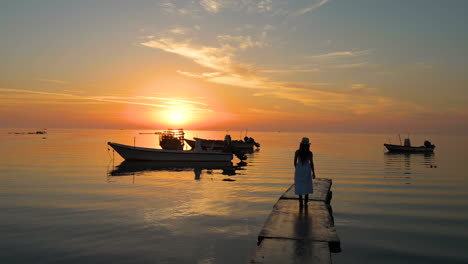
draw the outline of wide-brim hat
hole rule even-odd
[[[308,137],[303,137],[300,143],[301,144],[305,144],[310,145],[310,142]]]

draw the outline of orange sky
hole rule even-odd
[[[111,10],[105,3],[73,5],[48,1],[26,7],[12,2],[1,11],[2,21],[0,28],[8,37],[0,49],[3,58],[0,67],[0,115],[2,127],[17,128],[129,128],[162,129],[170,127],[182,127],[188,129],[355,132],[412,133],[465,133],[468,128],[467,72],[460,57],[466,57],[467,34],[458,32],[456,28],[468,22],[456,4],[445,6],[452,11],[450,16],[440,18],[441,23],[433,25],[434,18],[422,15],[435,11],[437,7],[429,2],[424,6],[408,5],[396,24],[392,17],[386,15],[386,10],[400,8],[388,2],[364,11],[356,4],[329,0],[313,1],[272,1],[248,2],[205,0],[199,2],[155,1],[158,3],[114,4]],[[372,14],[378,14],[380,20],[373,20]]]

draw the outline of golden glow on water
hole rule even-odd
[[[336,258],[345,259],[353,252],[377,251],[383,242],[394,247],[392,253],[406,257],[409,249],[415,255],[413,247],[398,244],[403,240],[416,244],[424,240],[425,254],[433,258],[433,250],[442,249],[445,258],[458,254],[460,259],[467,260],[463,246],[468,234],[460,233],[467,218],[467,194],[468,182],[464,176],[466,155],[463,151],[453,156],[454,146],[464,150],[468,145],[468,139],[438,137],[433,140],[438,146],[435,155],[386,155],[381,148],[387,136],[371,135],[288,133],[248,131],[248,135],[262,144],[260,151],[250,154],[245,165],[239,166],[239,160],[234,157],[235,175],[221,169],[170,168],[166,169],[145,167],[129,170],[127,174],[109,174],[124,161],[105,144],[109,141],[145,147],[158,147],[158,136],[152,133],[158,130],[49,130],[47,135],[22,135],[8,134],[9,130],[0,132],[2,186],[0,190],[5,199],[0,200],[0,215],[15,232],[5,232],[9,240],[0,246],[23,243],[39,248],[42,244],[52,248],[60,247],[71,229],[87,233],[68,244],[69,249],[83,255],[91,249],[101,254],[108,254],[108,245],[125,235],[127,243],[113,245],[112,250],[139,249],[138,253],[127,254],[142,263],[141,254],[156,260],[174,259],[174,263],[195,259],[216,258],[216,263],[245,263],[256,245],[256,238],[264,222],[278,198],[293,181],[292,158],[302,136],[311,138],[317,177],[333,178],[333,194],[332,205],[337,231],[342,241],[354,241]],[[234,139],[242,139],[246,131],[198,131],[186,129],[186,138],[195,137],[221,139],[228,133]],[[215,247],[219,241],[230,240],[237,251],[228,252]],[[18,235],[18,229],[37,231],[38,240],[28,234]],[[154,113],[147,113],[153,117],[162,121],[164,116]],[[199,248],[212,248],[213,252],[207,253]],[[423,138],[414,137],[414,142],[422,142]],[[187,122],[192,122],[192,116],[185,116]],[[363,247],[352,248],[355,243]],[[93,247],[97,242],[103,246]]]

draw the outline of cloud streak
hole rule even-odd
[[[377,64],[373,64],[363,58],[364,57],[371,54],[373,51],[371,48],[366,50],[350,51],[339,51],[322,54],[307,56],[306,59],[310,59],[315,60],[320,62],[322,68],[346,69],[367,68],[372,67],[374,68],[378,66]]]
[[[319,89],[319,87],[334,85],[327,83],[291,83],[275,81],[262,74],[266,74],[301,72],[305,73],[319,71],[315,68],[294,68],[282,70],[260,69],[250,64],[241,63],[235,60],[236,54],[246,49],[258,47],[251,38],[244,36],[243,37],[222,35],[217,37],[218,46],[208,46],[192,44],[189,40],[178,41],[171,38],[160,38],[141,43],[143,46],[175,54],[184,57],[205,68],[205,72],[198,73],[178,70],[179,74],[213,83],[238,87],[252,89],[254,94],[261,94],[265,98],[303,104],[316,112],[327,113],[342,113],[360,115],[371,115],[376,112],[387,111],[400,112],[404,108],[406,112],[421,111],[421,106],[414,104],[394,101],[393,99],[373,94],[377,89],[365,88],[359,85],[352,87],[355,89],[338,89],[334,90],[326,89]],[[371,50],[364,50],[360,51],[340,51],[312,56],[320,59],[345,58],[357,58],[370,54]],[[324,65],[329,68],[356,68],[370,66],[368,62],[362,62],[334,65]]]
[[[323,59],[342,58],[346,58],[362,56],[368,55],[373,51],[371,50],[364,50],[360,51],[341,51],[333,52],[322,54],[317,55],[309,56],[306,58]]]
[[[201,6],[207,11],[213,13],[218,13],[222,6],[221,2],[213,0],[201,0],[200,3]]]
[[[218,37],[217,35],[218,42],[222,44],[223,45],[233,46],[237,47],[241,49],[246,49],[254,47],[261,47],[268,46],[268,44],[264,42],[260,41],[254,41],[251,36],[239,36],[223,35],[219,35]]]
[[[189,15],[193,13],[192,9],[188,8],[179,7],[170,1],[165,1],[160,4],[160,6],[161,10],[166,13],[169,14],[185,15]]]
[[[221,14],[223,10],[240,13],[254,15],[260,14],[275,17],[298,17],[310,13],[331,1],[332,0],[314,0],[312,4],[300,9],[290,9],[288,8],[291,4],[286,1],[260,0],[208,0],[186,1],[178,1],[164,0],[159,6],[163,14],[177,15],[182,16],[189,16],[199,18],[203,18],[207,13],[213,16]]]
[[[331,1],[329,0],[321,0],[321,1],[307,7],[299,10],[293,13],[292,15],[295,16],[300,16],[309,13],[318,8],[324,5],[329,2]]]
[[[66,81],[54,79],[38,78],[34,79],[34,80],[42,82],[52,83],[57,84],[64,85],[69,83]]]
[[[32,94],[47,95],[51,95],[69,97],[81,97],[76,95],[61,93],[48,92],[42,91],[28,90],[20,89],[16,89],[0,88],[0,92],[11,93],[27,93]]]
[[[198,106],[208,106],[207,104],[195,101],[176,98],[141,96],[126,97],[110,96],[83,96],[71,94],[57,93],[42,91],[0,88],[0,93],[13,93],[32,94],[46,96],[53,96],[61,98],[65,98],[67,102],[71,100],[76,100],[91,101],[115,103],[147,106],[170,109],[182,109],[187,111],[213,112],[213,110],[208,108],[200,107]]]
[[[189,42],[178,42],[172,39],[164,38],[143,43],[142,45],[153,48],[176,54],[192,60],[193,62],[212,71],[201,73],[196,73],[179,70],[178,73],[191,78],[201,79],[209,82],[252,89],[261,90],[262,95],[299,103],[316,109],[336,111],[341,108],[344,111],[352,111],[361,114],[372,109],[377,109],[382,103],[390,104],[391,100],[386,98],[364,94],[363,89],[354,89],[352,93],[347,92],[329,91],[317,89],[318,86],[326,86],[330,83],[306,84],[288,83],[273,81],[261,75],[261,73],[281,73],[281,70],[260,70],[251,65],[239,63],[234,60],[235,52],[243,49],[240,45],[234,46],[221,45],[216,47],[194,45]],[[358,52],[345,52],[327,54],[328,57],[339,56],[358,56],[363,54],[367,54],[367,50]],[[315,71],[314,69],[288,69],[283,72],[294,71],[302,71],[304,72]]]
[[[199,64],[203,66],[211,69],[223,71],[226,66],[232,66],[231,58],[232,52],[229,47],[216,48],[203,46],[195,47],[189,43],[185,43],[177,42],[172,39],[168,38],[163,38],[158,40],[152,40],[141,44],[148,47],[162,50],[171,53],[177,54],[190,59]]]
[[[333,66],[334,68],[343,69],[363,68],[364,67],[372,66],[373,65],[367,62],[358,62],[356,63],[342,64]]]

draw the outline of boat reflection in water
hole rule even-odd
[[[235,165],[230,161],[216,161],[212,162],[200,161],[163,161],[165,162],[157,161],[123,161],[122,163],[116,166],[113,170],[109,172],[109,176],[126,176],[145,173],[145,172],[158,171],[194,171],[195,176],[194,180],[199,180],[202,172],[202,170],[222,170],[222,175],[232,176],[238,174],[236,171],[244,169],[242,167],[246,165],[246,162],[241,162]]]
[[[384,153],[384,163],[385,173],[390,175],[385,176],[385,178],[402,178],[411,179],[410,174],[422,174],[422,170],[429,168],[438,168],[435,164],[435,154],[431,152],[432,153],[407,153],[389,152]]]

